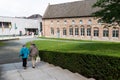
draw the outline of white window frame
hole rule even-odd
[[[81,33],[81,36],[84,36],[85,34],[85,29],[83,25],[80,29]]]
[[[75,27],[75,35],[79,35],[79,28],[77,27]]]

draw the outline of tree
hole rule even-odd
[[[98,18],[100,18],[98,19],[104,23],[107,23],[109,25],[119,25],[120,27],[120,0],[97,0],[95,4],[94,3],[93,8],[98,8],[96,7],[100,8],[100,9],[92,14],[94,16]]]

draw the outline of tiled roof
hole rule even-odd
[[[41,18],[43,17],[39,14],[34,14],[28,17],[26,18],[28,19],[32,19]]]
[[[92,5],[97,1],[95,0],[84,0],[86,1],[81,1],[71,2],[59,4],[49,5],[48,6],[43,16],[43,19],[58,18],[67,18],[76,17],[91,16],[91,12],[92,13],[98,10],[98,8],[94,8],[93,10]]]

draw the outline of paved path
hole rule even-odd
[[[36,40],[38,39],[36,38],[23,38],[25,39],[22,38],[18,40],[2,41],[5,43],[6,43],[6,45],[1,47],[0,48],[0,64],[11,63],[15,62],[19,62],[22,60],[20,59],[19,59],[18,55],[19,57],[19,51],[23,44],[24,44],[29,41]]]
[[[95,79],[90,79],[83,77],[85,76],[80,75],[77,73],[73,73],[66,69],[63,69],[57,66],[51,65],[53,64],[49,64],[45,62],[43,62],[37,63],[36,67],[35,69],[30,66],[32,66],[30,61],[29,60],[27,69],[23,69],[22,64],[21,62],[17,63],[13,63],[0,65],[0,70],[1,68],[0,75],[1,75],[0,80],[93,80]]]

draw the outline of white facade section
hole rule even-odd
[[[40,22],[42,22],[42,19],[37,20],[31,19],[18,18],[12,17],[0,17],[0,22],[3,23],[7,23],[7,22],[11,23],[11,27],[5,28],[4,26],[0,27],[0,35],[19,35],[20,33],[21,31],[22,33],[22,35],[27,34],[27,29],[33,29],[37,30],[38,34],[40,33]]]

